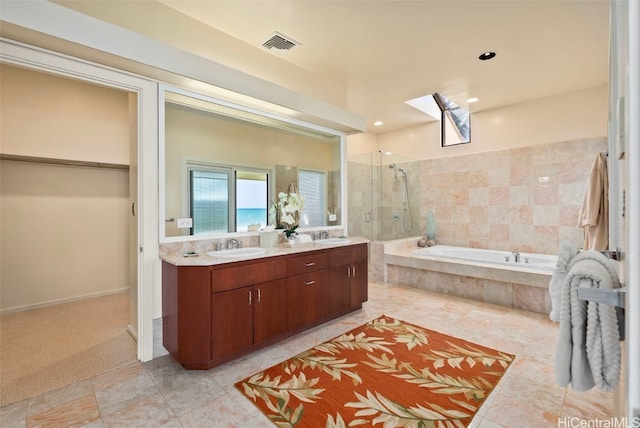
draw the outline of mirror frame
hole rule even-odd
[[[166,164],[165,151],[166,136],[165,119],[166,93],[169,92],[207,102],[265,118],[276,120],[313,131],[332,135],[340,138],[340,188],[341,224],[337,225],[302,228],[297,229],[301,232],[312,232],[318,230],[343,230],[343,234],[347,235],[348,224],[347,201],[347,187],[346,136],[344,132],[310,123],[288,116],[264,110],[260,110],[169,85],[159,84],[158,89],[158,186],[159,242],[164,243],[182,242],[243,236],[259,236],[259,232],[234,232],[214,234],[166,236],[165,231],[166,216],[165,171]],[[278,111],[278,105],[273,105],[273,110]]]

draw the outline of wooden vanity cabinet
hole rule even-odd
[[[333,249],[330,260],[330,281],[332,290],[328,302],[334,311],[338,311],[345,306],[350,307],[358,307],[368,300],[368,249],[366,244],[361,244]]]
[[[274,260],[261,261],[215,270],[211,272],[211,357],[213,361],[222,360],[284,333],[287,329],[286,318],[286,262],[282,257]]]
[[[289,257],[287,261],[287,270],[288,274],[287,283],[287,330],[298,330],[303,327],[312,324],[325,316],[325,303],[323,297],[327,291],[328,283],[328,252],[312,252],[301,255]]]
[[[212,360],[222,359],[261,343],[284,333],[287,329],[286,318],[286,283],[285,279],[281,279],[256,285],[212,294],[211,301],[212,314],[211,321],[211,350]]]
[[[210,274],[211,270],[209,266],[177,266],[163,261],[162,278],[163,343],[166,350],[187,369],[208,369],[210,358],[210,339],[211,307],[209,303],[211,299]]]
[[[208,369],[316,325],[360,308],[367,299],[367,243],[348,246],[318,249],[295,254],[206,266],[179,266],[163,261],[163,345],[186,369]]]

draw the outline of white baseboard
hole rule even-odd
[[[55,300],[36,304],[3,309],[0,310],[1,315],[28,310],[41,308],[56,305],[66,303],[109,295],[118,293],[123,292],[129,292],[130,288],[128,287],[123,287],[123,288],[105,291],[89,294],[62,299]]]
[[[138,340],[137,332],[132,328],[131,324],[128,324],[127,329],[127,331],[133,339],[137,342]]]

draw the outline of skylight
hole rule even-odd
[[[439,93],[432,94],[412,99],[405,102],[415,108],[436,119],[441,121],[441,143],[442,147],[470,142],[470,116],[469,112],[451,101],[445,96]]]
[[[427,95],[412,99],[404,102],[434,118],[440,120],[441,116],[441,111],[433,95]]]

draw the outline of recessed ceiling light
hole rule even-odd
[[[476,97],[472,97],[466,100],[467,103],[474,103],[480,100]]]
[[[372,124],[375,126],[379,126],[383,125],[383,122],[381,121],[376,121]]]
[[[491,51],[488,51],[483,53],[479,56],[480,61],[481,60],[488,60],[494,58],[496,55],[496,53]]]

